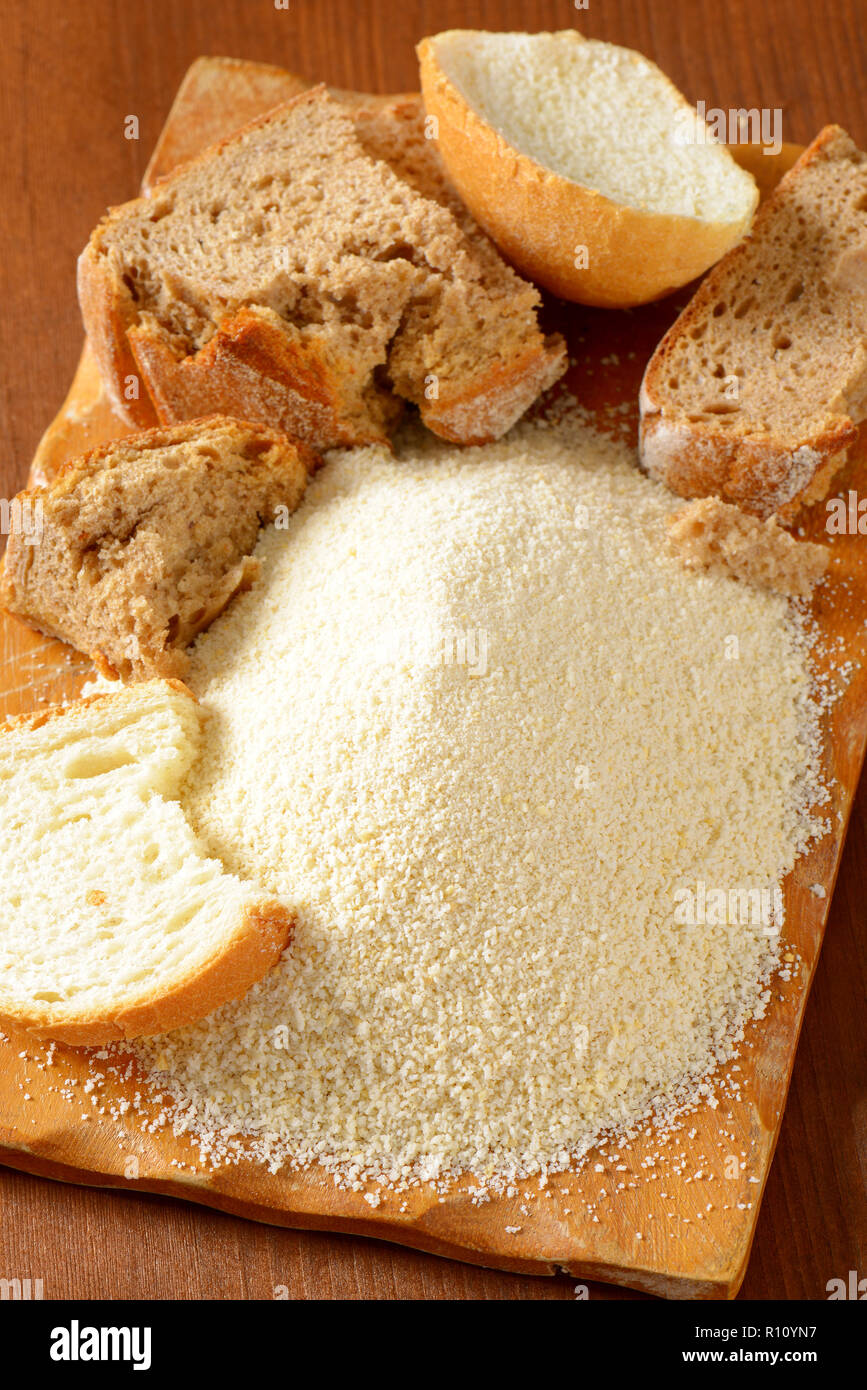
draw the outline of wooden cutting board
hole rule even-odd
[[[363,1194],[341,1190],[320,1170],[274,1175],[251,1161],[218,1171],[203,1170],[193,1146],[163,1129],[148,1132],[133,1111],[113,1118],[109,1112],[136,1092],[136,1078],[110,1083],[96,1109],[85,1090],[89,1075],[88,1052],[58,1046],[48,1066],[45,1049],[19,1032],[0,1042],[0,1161],[39,1175],[85,1184],[136,1188],[178,1196],[263,1222],[375,1236],[448,1257],[525,1273],[552,1274],[563,1268],[575,1277],[608,1281],[675,1298],[733,1297],[743,1276],[780,1124],[805,1005],[820,947],[867,735],[867,574],[859,535],[833,539],[833,576],[814,602],[814,615],[825,637],[836,639],[834,664],[857,663],[852,679],[824,720],[827,773],[834,778],[830,834],[797,866],[785,885],[787,940],[798,961],[761,1024],[751,1030],[738,1062],[741,1096],[698,1109],[666,1142],[651,1133],[623,1147],[615,1161],[592,1153],[583,1172],[518,1184],[518,1195],[476,1205],[463,1182],[445,1199],[427,1186],[399,1196],[378,1188],[379,1204],[372,1208]],[[574,359],[567,384],[605,429],[615,420],[635,430],[637,390],[646,360],[687,296],[627,314],[549,303],[546,324],[567,334]],[[148,168],[148,182],[249,119],[308,86],[303,80],[274,67],[224,59],[200,59],[187,73]],[[0,615],[0,714],[12,714],[76,694],[92,669],[86,659]],[[105,402],[91,355],[86,347],[69,396],[39,446],[30,479],[50,477],[67,456],[127,431]],[[790,145],[774,158],[753,149],[735,151],[767,191],[798,154]],[[841,492],[858,485],[867,441],[864,437],[840,482]],[[822,535],[826,511],[819,505],[806,520],[808,534]]]

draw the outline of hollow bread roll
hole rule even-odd
[[[759,197],[755,181],[733,158],[668,79],[651,61],[631,50],[582,37],[575,31],[529,34],[452,30],[424,40],[418,48],[423,94],[428,115],[435,118],[438,145],[449,175],[475,218],[513,264],[534,281],[566,299],[607,307],[626,307],[654,300],[695,279],[739,241],[749,225]]]

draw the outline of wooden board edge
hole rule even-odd
[[[699,1279],[638,1269],[625,1272],[623,1267],[590,1260],[565,1264],[540,1258],[536,1260],[503,1257],[486,1250],[441,1240],[408,1223],[404,1229],[372,1218],[331,1217],[284,1210],[242,1199],[201,1184],[157,1179],[128,1179],[123,1176],[60,1163],[35,1151],[0,1141],[0,1164],[25,1174],[69,1185],[121,1193],[140,1193],[191,1202],[225,1214],[282,1229],[305,1230],[373,1239],[476,1267],[538,1278],[566,1275],[578,1281],[600,1282],[676,1301],[727,1301],[736,1296],[746,1268],[748,1251],[736,1275],[728,1279]]]
[[[544,1260],[509,1259],[440,1240],[408,1225],[406,1230],[368,1218],[331,1218],[321,1215],[282,1210],[263,1204],[256,1204],[189,1181],[180,1186],[180,1180],[127,1179],[119,1175],[62,1164],[31,1150],[0,1142],[0,1164],[29,1175],[66,1184],[117,1192],[135,1192],[166,1197],[176,1201],[189,1201],[229,1215],[284,1229],[316,1231],[375,1239],[473,1266],[537,1277],[552,1277],[563,1272],[563,1267]]]

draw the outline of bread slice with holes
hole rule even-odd
[[[319,448],[386,440],[405,400],[415,403],[429,428],[456,442],[477,443],[496,438],[566,369],[565,345],[559,337],[545,338],[536,321],[539,293],[505,264],[490,242],[468,236],[449,208],[417,191],[358,141],[351,113],[319,87],[268,113],[157,184],[149,195],[112,210],[97,228],[79,261],[79,294],[84,320],[108,392],[117,408],[134,424],[168,423],[215,411],[267,423]]]
[[[11,527],[0,583],[0,599],[10,613],[88,653],[106,674],[138,679],[149,676],[184,677],[188,667],[187,644],[221,612],[237,592],[251,586],[260,567],[252,553],[261,527],[284,508],[287,514],[296,507],[304,491],[312,456],[272,429],[222,417],[211,418],[127,436],[68,462],[51,484],[21,494],[11,512]]]
[[[204,710],[180,682],[151,681],[15,719],[0,730],[0,1020],[72,1044],[93,1044],[166,1031],[189,1023],[242,994],[274,965],[290,940],[294,921],[287,905],[225,871],[197,839],[178,801],[182,781],[198,753]]]
[[[793,518],[803,506],[824,496],[857,435],[856,425],[867,416],[867,157],[841,128],[829,125],[816,138],[758,213],[752,234],[712,270],[656,350],[647,367],[641,391],[641,458],[649,473],[686,497],[717,495],[761,517]]]

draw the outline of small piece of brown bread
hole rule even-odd
[[[309,458],[282,435],[260,426],[219,416],[124,437],[68,462],[51,484],[21,494],[12,510],[12,526],[3,567],[0,600],[10,613],[88,653],[105,671],[125,677],[184,676],[189,665],[185,646],[219,614],[238,591],[249,587],[259,570],[252,553],[261,525],[274,518],[278,505],[293,511],[305,491]]]
[[[856,436],[856,424],[867,416],[867,157],[839,127],[828,126],[817,137],[758,213],[752,233],[711,271],[648,363],[641,392],[641,458],[649,473],[685,497],[717,494],[760,516],[793,517],[803,505],[823,497]]]
[[[536,322],[539,293],[507,266],[490,244],[469,236],[448,207],[418,192],[381,159],[370,156],[357,136],[352,114],[319,87],[266,114],[157,184],[149,195],[112,210],[97,228],[79,261],[79,295],[86,328],[111,399],[133,423],[171,422],[214,410],[270,423],[319,448],[385,440],[405,400],[414,401],[431,430],[458,442],[477,443],[499,437],[566,368],[565,346],[559,337],[545,339]]]
[[[827,548],[816,543],[796,540],[772,517],[762,521],[741,511],[738,507],[711,497],[691,502],[674,514],[668,522],[670,546],[687,567],[726,574],[785,595],[807,597],[827,571],[829,556]]]

